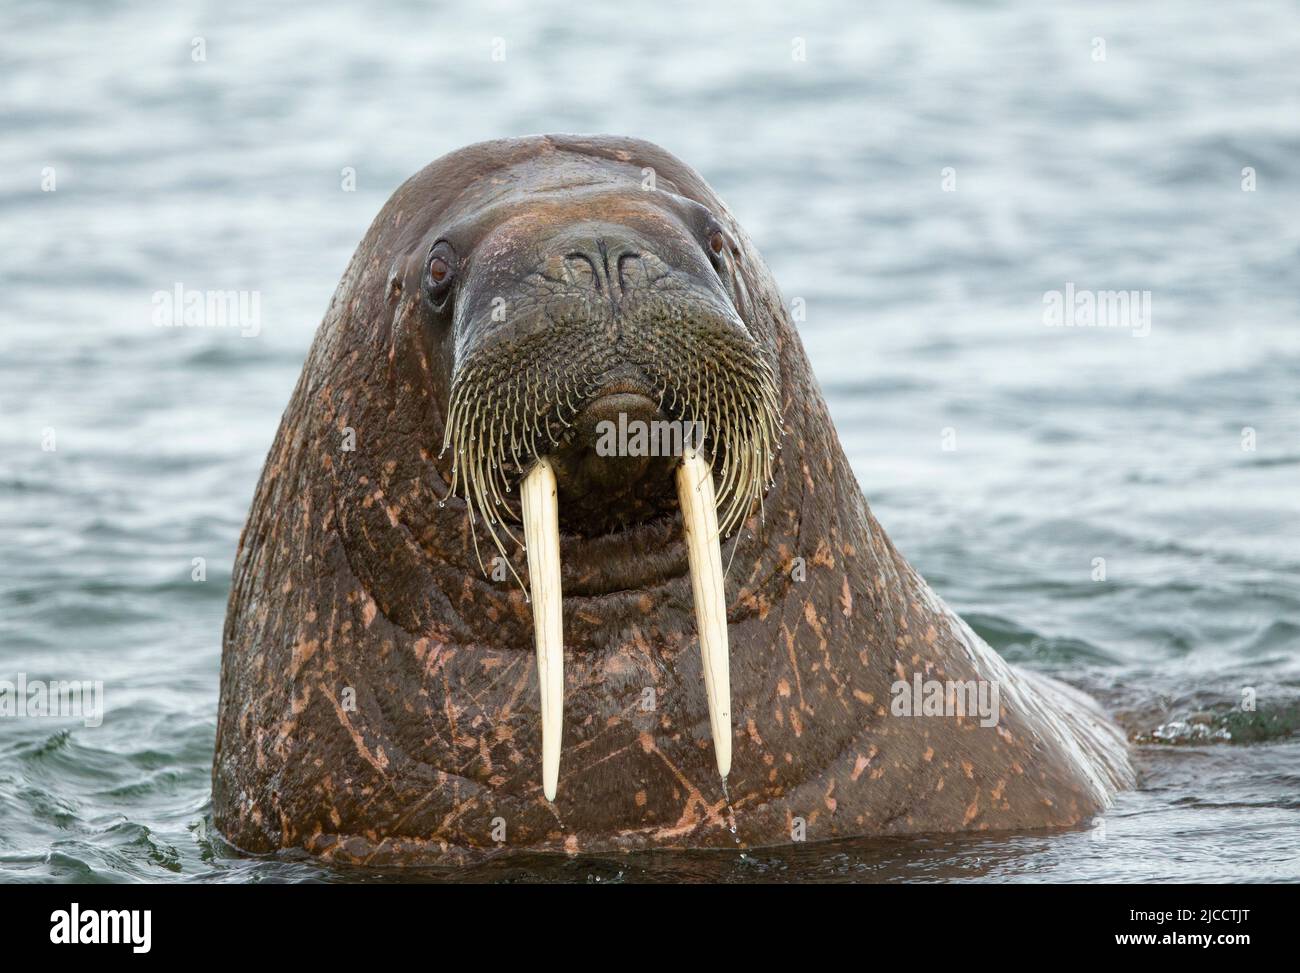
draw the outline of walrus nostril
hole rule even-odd
[[[563,271],[566,281],[576,287],[593,289],[599,293],[605,293],[607,284],[611,296],[618,292],[625,293],[645,287],[650,278],[644,257],[639,249],[624,242],[611,245],[602,240],[588,248],[572,250],[563,254]]]
[[[588,256],[580,252],[571,252],[566,254],[564,267],[566,276],[570,282],[576,286],[589,286],[598,292],[602,292],[601,275],[594,261]]]
[[[646,286],[648,280],[648,273],[642,255],[638,251],[621,255],[617,261],[617,279],[620,290],[624,293]]]

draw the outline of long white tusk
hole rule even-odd
[[[732,738],[730,712],[729,657],[725,596],[717,515],[711,467],[696,451],[688,449],[676,474],[678,494],[682,512],[700,643],[711,730],[719,773],[725,780],[730,770]]]
[[[560,570],[557,489],[555,473],[550,463],[542,457],[527,475],[521,487],[522,514],[529,573],[530,595],[534,621],[542,723],[542,768],[543,790],[547,800],[554,801],[557,787],[562,737],[564,688],[561,579]]]

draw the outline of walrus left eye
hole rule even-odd
[[[714,227],[707,235],[707,245],[709,256],[720,274],[726,268],[728,251],[734,259],[739,259],[739,251],[725,231],[718,227]]]

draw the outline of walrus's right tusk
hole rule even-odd
[[[719,773],[725,779],[729,772],[731,761],[731,734],[728,643],[724,578],[722,569],[719,530],[711,467],[695,450],[687,449],[676,474],[678,495],[682,513],[700,643],[710,725]]]
[[[562,739],[564,686],[561,582],[560,571],[557,484],[554,470],[547,459],[541,457],[525,477],[521,487],[522,515],[528,565],[540,691],[540,706],[542,722],[542,768],[543,790],[547,800],[553,801],[556,793]]]

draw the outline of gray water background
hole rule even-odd
[[[212,837],[207,819],[222,624],[233,552],[261,466],[317,323],[357,242],[392,189],[435,156],[480,139],[549,131],[608,132],[651,138],[688,161],[715,187],[760,247],[789,300],[804,302],[803,339],[868,500],[899,548],[1000,653],[1097,694],[1133,738],[1142,782],[1096,825],[1060,834],[810,844],[764,853],[511,860],[443,878],[569,880],[1300,880],[1300,244],[1300,10],[1292,3],[978,3],[587,5],[480,4],[32,3],[0,5],[0,678],[102,679],[107,707],[102,727],[65,719],[0,719],[0,881],[387,880],[306,862],[239,859]],[[154,327],[152,296],[180,285],[260,294],[260,332]],[[1044,293],[1078,288],[1150,291],[1151,331],[1046,327]],[[207,581],[191,581],[193,558],[206,558]],[[1241,712],[1242,689],[1255,690],[1257,711]]]

